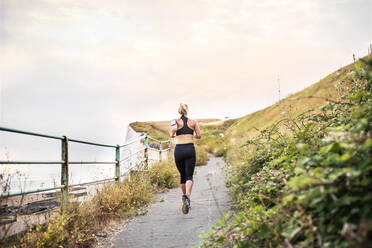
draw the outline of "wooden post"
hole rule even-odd
[[[63,162],[61,166],[61,185],[64,185],[65,187],[61,189],[62,195],[62,206],[66,206],[68,202],[69,184],[69,168],[68,149],[68,138],[65,136],[63,136],[62,143],[62,147],[61,158]]]
[[[162,141],[160,141],[159,152],[159,161],[162,161]]]
[[[120,147],[118,144],[116,147],[116,157],[115,172],[116,181],[120,181]]]

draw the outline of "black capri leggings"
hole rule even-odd
[[[196,155],[195,148],[193,143],[190,143],[186,144],[176,144],[174,152],[175,162],[178,170],[180,174],[180,182],[181,184],[185,184],[187,180],[193,180],[193,176],[196,160]]]

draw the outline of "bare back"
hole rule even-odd
[[[175,138],[175,143],[177,144],[181,144],[194,143],[193,137],[195,136],[192,134],[180,134],[182,135],[177,135]],[[186,124],[189,128],[193,130],[196,138],[200,138],[200,132],[199,127],[197,121],[187,118],[187,120]],[[184,123],[182,119],[181,118],[177,118],[179,119],[176,119],[177,126],[177,130],[179,130],[183,128]]]

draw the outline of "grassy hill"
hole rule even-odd
[[[364,58],[331,74],[305,90],[292,95],[272,106],[235,120],[224,132],[225,156],[229,163],[227,181],[234,204],[235,210],[216,223],[208,233],[203,236],[204,242],[200,247],[361,247],[371,247],[372,219],[371,209],[372,203],[372,124],[372,55]]]
[[[317,110],[322,106],[326,104],[327,100],[338,100],[340,96],[336,89],[336,85],[339,81],[343,81],[347,77],[347,73],[351,70],[351,64],[336,71],[312,85],[297,93],[293,94],[282,100],[266,108],[239,118],[229,127],[226,129],[225,134],[226,156],[230,163],[239,163],[244,156],[247,148],[241,147],[246,141],[259,133],[259,131],[282,119],[294,117],[309,109]]]

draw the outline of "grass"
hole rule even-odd
[[[76,202],[72,202],[52,220],[48,223],[44,225],[38,225],[28,232],[4,239],[0,241],[0,247],[10,247],[15,248],[22,247],[33,247],[37,248],[48,247],[90,247],[96,242],[96,233],[101,233],[105,226],[113,221],[130,216],[139,214],[138,210],[152,201],[154,192],[178,186],[178,172],[174,163],[172,160],[166,160],[152,165],[148,172],[138,171],[131,173],[130,177],[120,182],[104,185],[91,200],[80,203]]]
[[[178,186],[179,182],[179,173],[174,162],[174,161],[169,159],[152,165],[150,169],[149,170],[150,180],[153,187],[158,190],[161,191],[165,189],[169,189]]]
[[[326,98],[336,100],[340,97],[336,90],[336,82],[345,80],[348,72],[350,72],[352,64],[342,68],[322,79],[318,82],[297,93],[293,94],[271,106],[240,118],[236,119],[225,131],[226,157],[229,162],[233,164],[239,164],[244,159],[247,149],[241,146],[249,139],[255,136],[263,129],[284,118],[292,118],[305,111],[310,108],[317,109],[327,103]]]
[[[229,213],[215,224],[209,232],[201,235],[205,240],[199,247],[370,247],[371,241],[372,220],[371,210],[372,202],[371,185],[372,139],[371,135],[372,107],[371,103],[372,95],[372,56],[349,66],[340,70],[344,75],[335,73],[325,78],[322,84],[317,84],[295,95],[300,96],[326,93],[325,88],[333,82],[334,78],[339,77],[338,89],[339,94],[333,94],[331,89],[331,101],[312,111],[307,111],[296,116],[272,117],[277,118],[277,122],[261,131],[257,136],[245,141],[248,151],[229,167],[228,183],[234,204],[234,212]],[[245,117],[241,121],[255,122],[264,126],[268,121],[262,113],[269,114],[273,109],[268,108]],[[298,108],[311,107],[300,100]],[[236,146],[237,150],[229,150],[229,152],[243,151],[243,147]],[[284,103],[289,101],[285,98]],[[247,130],[247,125],[243,127]]]
[[[225,143],[224,132],[236,121],[235,119],[231,119],[231,120],[222,121],[220,122],[221,123],[208,125],[209,124],[200,125],[200,127],[202,135],[201,139],[197,140],[196,139],[196,144],[201,147],[206,151],[213,154],[213,155],[218,157],[223,156],[225,155],[226,149]]]
[[[207,152],[201,147],[199,146],[194,147],[196,148],[196,166],[205,165],[206,165],[209,159],[208,156]]]

